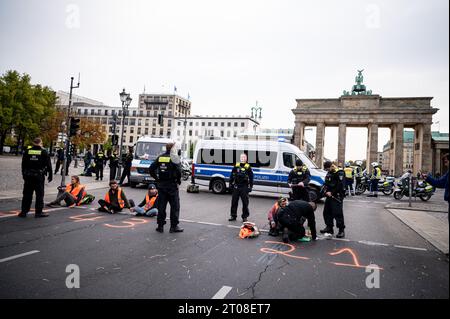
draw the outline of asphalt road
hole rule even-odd
[[[52,209],[50,218],[35,220],[31,214],[26,220],[15,217],[21,202],[17,200],[0,201],[0,298],[206,298],[218,297],[242,299],[257,298],[449,298],[449,268],[447,258],[437,251],[426,241],[383,208],[389,198],[370,199],[363,197],[352,197],[345,201],[346,240],[320,240],[309,243],[282,244],[281,238],[270,237],[264,231],[257,239],[238,239],[240,222],[227,222],[231,197],[227,195],[216,195],[203,191],[198,194],[186,193],[184,184],[181,190],[181,226],[185,228],[185,233],[170,234],[167,226],[164,234],[155,232],[156,218],[138,218],[128,214],[112,215],[97,212],[94,204],[77,208]],[[265,231],[267,212],[275,198],[252,195],[250,207],[251,215],[250,219]],[[78,265],[80,270],[80,289],[66,288],[66,267],[71,264]],[[379,288],[368,289],[365,279],[375,271],[367,272],[365,267],[370,264],[380,269]],[[142,200],[146,190],[125,188],[128,197],[138,201]],[[323,228],[322,203],[316,211],[318,227]],[[96,190],[92,192],[98,199],[103,197],[105,190]]]

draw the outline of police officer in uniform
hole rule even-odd
[[[249,194],[252,190],[253,186],[253,172],[250,165],[247,161],[247,155],[244,153],[240,155],[240,163],[237,163],[233,168],[230,178],[230,187],[233,191],[232,195],[231,214],[229,221],[236,221],[237,217],[237,210],[238,206],[239,198],[241,198],[243,206],[242,211],[242,218],[243,222],[246,222],[249,215],[249,211],[248,207],[249,203]]]
[[[178,185],[181,185],[181,169],[177,156],[171,156],[171,152],[174,147],[174,143],[168,143],[166,146],[166,152],[163,154],[157,157],[150,167],[150,175],[156,180],[159,193],[159,197],[157,222],[158,226],[155,231],[162,233],[164,230],[164,226],[166,222],[166,211],[167,203],[170,203],[171,208],[170,211],[170,233],[184,232],[184,229],[179,227],[179,212],[180,206]],[[173,162],[176,157],[178,163]]]
[[[350,192],[353,197],[355,194],[353,187],[354,179],[355,174],[353,168],[351,167],[349,162],[347,162],[346,161],[344,170],[345,176],[345,192],[347,196],[348,194],[349,196]]]
[[[100,149],[95,156],[94,160],[96,167],[96,180],[103,180],[103,172],[105,160],[105,155],[102,148],[100,148]]]
[[[355,175],[356,184],[355,186],[355,190],[358,190],[358,186],[361,184],[363,175],[363,171],[361,167],[362,163],[363,162],[359,160],[355,162],[356,166],[354,171]]]
[[[308,185],[310,181],[310,177],[311,177],[309,169],[303,163],[300,159],[296,159],[296,165],[290,173],[288,177],[288,183],[292,190],[292,194],[293,200],[302,200],[308,202],[310,201],[309,190]]]
[[[373,162],[372,164],[371,162],[372,169],[373,167],[370,177],[370,194],[366,196],[368,197],[378,197],[378,184],[382,176],[382,171],[377,162]]]
[[[129,184],[130,182],[130,176],[133,158],[134,158],[133,151],[133,147],[129,147],[128,152],[125,157],[124,156],[122,160],[123,164],[123,170],[122,175],[120,179],[119,185],[121,185],[122,186],[125,179],[126,177],[128,181]]]
[[[110,181],[113,180],[115,180],[117,171],[119,164],[119,158],[117,152],[117,150],[114,150],[110,155],[108,158],[109,162],[110,172]]]
[[[331,161],[324,162],[324,168],[327,172],[323,191],[326,198],[323,213],[326,228],[319,231],[323,234],[327,233],[330,234],[334,234],[334,218],[336,221],[336,226],[338,227],[339,231],[336,238],[345,238],[345,233],[344,231],[345,227],[343,211],[343,200],[345,196],[344,181],[344,172],[330,162]]]
[[[44,194],[44,189],[45,177],[48,173],[48,182],[52,182],[53,174],[51,160],[49,155],[46,150],[42,148],[42,140],[39,138],[35,138],[33,142],[33,146],[24,152],[22,160],[22,173],[24,181],[23,197],[22,202],[21,213],[17,216],[25,218],[31,207],[33,192],[36,192],[35,215],[36,218],[43,217],[48,217],[48,214],[43,213],[44,201],[43,202]]]

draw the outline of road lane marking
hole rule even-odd
[[[232,287],[227,286],[223,286],[211,299],[224,299],[228,293],[232,290]]]
[[[369,241],[367,241],[361,240],[363,241],[358,241],[359,243],[368,245],[373,246],[390,246],[387,244],[381,243]]]
[[[427,251],[427,249],[423,248],[414,247],[406,246],[397,245],[393,245],[394,247],[404,249],[416,250],[421,251]]]
[[[41,252],[37,250],[33,250],[28,252],[16,255],[2,259],[0,259],[0,263],[6,262],[12,260],[23,257],[37,253]]]

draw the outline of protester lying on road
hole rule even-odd
[[[61,206],[61,201],[65,201],[67,207],[78,206],[82,204],[82,201],[87,194],[84,185],[80,184],[80,178],[75,175],[71,177],[71,183],[66,185],[64,193],[60,195],[53,201],[46,205],[49,207]]]
[[[133,205],[132,201],[127,199],[125,193],[118,185],[117,181],[111,180],[109,184],[110,188],[106,194],[104,199],[101,199],[97,202],[100,204],[99,211],[106,212],[112,214],[119,212],[126,208],[130,209]]]
[[[280,197],[274,205],[273,205],[268,214],[269,226],[270,226],[269,235],[270,236],[278,236],[280,230],[277,215],[279,211],[280,208],[285,208],[288,203],[288,199],[283,197]]]
[[[130,209],[131,211],[136,213],[136,216],[143,216],[143,215],[151,217],[157,216],[158,212],[158,190],[157,190],[155,185],[154,184],[150,184],[148,188],[148,191],[144,199],[139,205],[134,207]]]
[[[317,236],[314,211],[317,207],[316,203],[312,202],[308,202],[300,200],[295,200],[297,201],[292,201],[287,204],[286,207],[280,209],[277,215],[278,222],[279,222],[283,230],[283,242],[287,243],[290,240],[295,241],[304,237],[306,232],[303,225],[306,220],[308,221],[308,227],[310,228],[312,240],[316,240]]]

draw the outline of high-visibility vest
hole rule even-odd
[[[344,167],[345,177],[350,179],[353,178],[353,169],[350,167],[346,167],[345,169]]]
[[[381,175],[382,173],[380,168],[379,167],[375,167],[372,173],[372,178],[375,179],[381,179]]]
[[[122,189],[120,188],[118,188],[118,201],[120,208],[123,208],[125,205],[124,199],[123,201],[121,194],[122,196]],[[110,204],[111,202],[110,203],[109,189],[105,196],[105,201]]]
[[[156,195],[151,198],[150,197],[148,193],[146,195],[146,203],[144,207],[145,210],[148,210],[152,208],[158,196],[159,195]]]
[[[72,186],[70,183],[66,185],[66,192],[67,192],[72,195],[72,196],[76,201],[78,198],[78,196],[81,191],[82,193],[82,197],[80,198],[83,199],[86,195],[85,186],[80,184],[77,185],[79,186],[73,187]],[[81,200],[78,203],[77,201],[77,206],[79,206],[81,201]]]

